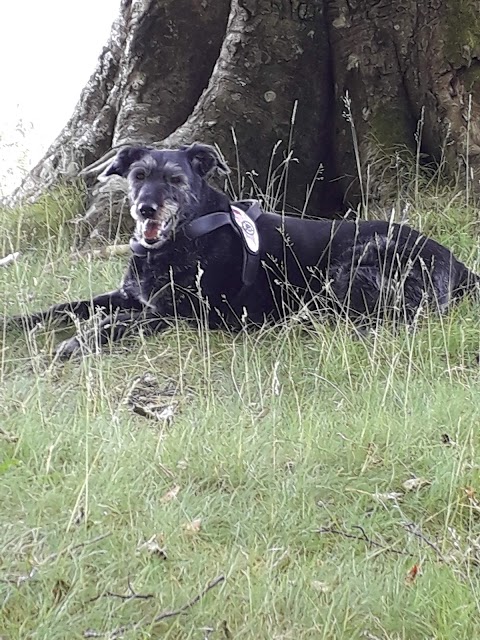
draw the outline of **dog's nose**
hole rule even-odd
[[[145,217],[153,217],[158,207],[156,204],[148,203],[140,203],[138,207],[138,209],[139,213]]]

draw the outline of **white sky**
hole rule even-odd
[[[98,56],[107,40],[112,22],[117,16],[121,0],[3,0],[0,9],[0,195],[10,190],[20,178],[21,172],[17,165],[35,163],[61,130],[72,113],[84,85],[94,70]]]

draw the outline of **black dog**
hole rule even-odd
[[[154,150],[146,148],[127,148],[120,151],[102,176],[117,174],[128,179],[132,215],[137,224],[131,244],[133,253],[122,284],[118,290],[86,300],[56,305],[47,310],[21,319],[27,326],[57,318],[68,320],[73,315],[85,320],[98,310],[102,315],[95,329],[62,342],[57,349],[59,357],[68,357],[85,345],[94,346],[119,339],[132,329],[151,334],[168,326],[175,317],[193,320],[208,317],[208,326],[240,329],[246,321],[257,324],[270,320],[277,321],[297,312],[317,310],[343,315],[360,326],[388,318],[411,323],[428,307],[444,312],[457,299],[478,287],[479,278],[453,256],[449,250],[407,226],[380,221],[315,220],[263,212],[256,201],[232,203],[225,194],[213,188],[206,180],[216,172],[227,174],[228,168],[214,148],[206,145],[195,144],[175,150]]]

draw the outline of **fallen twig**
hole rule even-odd
[[[362,541],[373,547],[379,548],[392,553],[399,555],[412,556],[409,552],[402,550],[398,550],[373,540],[367,536],[364,530],[361,526],[356,525],[353,528],[360,530],[363,536],[359,536],[334,528],[321,528],[315,531],[316,533],[338,535],[350,539]]]
[[[170,424],[172,421],[179,406],[179,401],[175,399],[169,400],[178,394],[177,386],[166,385],[160,386],[155,376],[148,372],[134,379],[128,392],[125,397],[125,401],[134,413],[146,418],[164,423]],[[167,402],[165,397],[169,397]]]
[[[145,600],[154,598],[156,596],[153,594],[140,594],[136,593],[131,584],[130,580],[128,580],[128,589],[130,593],[126,594],[118,594],[110,591],[106,591],[101,593],[94,597],[88,600],[88,602],[94,602],[103,597],[110,597],[117,598],[123,600],[141,599]]]
[[[445,559],[439,548],[423,534],[419,527],[415,523],[411,522],[409,523],[404,523],[402,525],[405,529],[424,542],[433,550],[442,561],[445,561]]]
[[[152,408],[133,403],[130,404],[132,412],[145,418],[161,422],[171,423],[172,420],[175,414],[175,409],[178,403],[173,403],[169,405],[159,406]]]
[[[98,638],[107,637],[111,640],[121,637],[128,631],[137,630],[142,627],[150,626],[172,617],[178,616],[198,603],[209,591],[217,586],[225,580],[225,575],[220,575],[208,584],[203,591],[178,609],[174,610],[169,610],[161,613],[152,619],[147,621],[143,620],[125,625],[109,631],[103,632],[99,632],[92,630],[86,630],[83,635],[86,638]]]
[[[154,411],[152,411],[147,407],[132,403],[131,406],[132,411],[138,415],[142,417],[144,417],[148,419],[158,420],[157,416]]]

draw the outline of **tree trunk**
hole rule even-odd
[[[71,118],[42,161],[32,170],[15,194],[15,200],[35,199],[47,188],[82,173],[90,189],[89,207],[84,219],[93,235],[110,238],[118,227],[125,196],[123,180],[112,179],[99,187],[94,185],[95,177],[118,146],[140,142],[165,147],[198,140],[218,144],[235,172],[234,187],[238,197],[252,191],[266,197],[268,206],[302,211],[307,200],[309,214],[332,214],[348,204],[389,204],[398,186],[399,159],[409,150],[414,166],[420,152],[438,160],[451,175],[461,175],[469,187],[478,188],[480,175],[480,0],[401,0],[395,3],[388,0],[230,0],[122,0],[119,17],[113,26],[109,40]]]
[[[276,207],[287,199],[291,207],[301,211],[305,203],[307,190],[312,186],[309,202],[312,207],[328,210],[332,203],[325,203],[326,195],[318,178],[330,157],[332,139],[329,122],[332,111],[332,82],[330,70],[327,32],[321,2],[308,3],[265,0],[233,0],[226,37],[208,86],[188,120],[162,143],[166,146],[175,146],[183,142],[200,138],[207,142],[218,144],[239,175],[247,173],[250,179],[246,186],[267,195],[271,206]],[[277,174],[267,173],[273,153],[273,167],[278,166]],[[236,187],[237,195],[242,195],[242,183]]]

